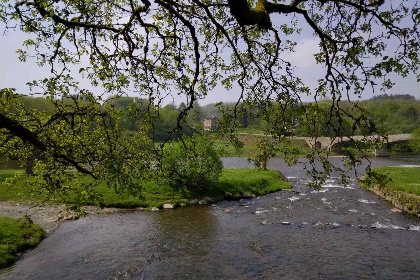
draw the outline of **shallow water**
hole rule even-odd
[[[65,223],[34,250],[28,253],[10,269],[0,271],[0,279],[223,279],[420,279],[420,219],[398,212],[392,211],[393,207],[370,192],[358,188],[355,181],[346,189],[337,184],[338,177],[332,177],[320,191],[307,190],[306,185],[309,179],[304,173],[301,165],[289,167],[279,158],[269,162],[269,168],[281,170],[295,186],[292,191],[282,191],[255,199],[218,203],[212,206],[199,206],[182,208],[154,213],[142,212],[88,217],[76,221]],[[373,159],[373,165],[410,165],[418,163],[418,159]],[[228,158],[223,161],[226,167],[251,167],[244,158]],[[334,163],[339,164],[341,158],[334,158]]]

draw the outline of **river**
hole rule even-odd
[[[91,216],[62,224],[59,229],[42,242],[37,248],[27,253],[13,266],[0,272],[0,279],[208,279],[420,279],[420,219],[397,211],[393,207],[370,192],[359,188],[354,177],[350,186],[343,188],[338,185],[336,174],[324,184],[320,191],[307,190],[306,185],[309,179],[305,174],[301,164],[289,167],[280,159],[274,159],[269,162],[269,169],[279,169],[294,185],[293,190],[277,192],[255,199],[217,203],[211,206],[194,206],[158,212],[132,212],[120,214]],[[403,165],[418,164],[420,159],[372,158],[372,165]],[[224,166],[238,168],[251,167],[244,158],[225,158]],[[341,158],[332,158],[334,164],[340,164]]]

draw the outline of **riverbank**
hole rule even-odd
[[[193,198],[188,194],[175,191],[166,186],[159,186],[152,182],[146,184],[141,197],[125,196],[119,195],[103,185],[99,185],[97,191],[101,193],[103,198],[102,208],[92,205],[84,206],[80,209],[88,215],[120,213],[130,211],[143,210],[159,211],[163,208],[171,208],[193,204],[208,204],[226,199],[232,199],[249,198],[285,189],[290,189],[292,184],[285,182],[279,171],[266,171],[254,169],[224,169],[218,184],[201,197]],[[9,169],[0,171],[0,218],[4,217],[16,219],[27,217],[42,229],[47,234],[52,233],[64,220],[71,220],[80,218],[69,210],[72,200],[61,199],[45,202],[46,198],[39,194],[35,195],[28,190],[23,181],[9,187],[1,182],[20,170]],[[0,268],[1,266],[1,259],[5,259],[3,266],[10,265],[15,257],[0,250]],[[36,246],[39,241],[31,245]],[[12,240],[10,246],[14,246]],[[109,206],[120,206],[118,208]]]
[[[187,193],[177,192],[167,186],[159,186],[153,182],[144,183],[141,197],[136,197],[129,195],[116,194],[114,190],[103,184],[98,185],[97,190],[103,197],[102,209],[95,205],[84,205],[81,210],[89,215],[96,214],[106,214],[124,211],[128,209],[143,210],[158,210],[164,208],[170,208],[192,204],[206,204],[227,199],[249,198],[256,195],[263,195],[268,193],[291,188],[292,184],[285,182],[278,171],[266,171],[254,169],[224,169],[218,184],[205,194],[199,197],[193,197]],[[48,233],[52,232],[63,220],[74,219],[78,217],[69,212],[68,207],[74,202],[70,197],[64,197],[48,200],[41,194],[33,194],[22,181],[10,186],[1,183],[5,178],[10,177],[16,172],[21,172],[16,169],[8,169],[0,173],[0,215],[16,219],[26,215],[30,216],[33,221],[41,226]]]
[[[100,205],[101,207],[132,208],[138,208],[140,207],[149,209],[156,208],[162,208],[164,204],[172,204],[174,207],[187,204],[197,200],[200,201],[205,197],[209,197],[214,201],[220,201],[224,199],[226,192],[238,196],[248,197],[254,195],[262,195],[283,189],[290,189],[292,185],[282,180],[282,175],[277,171],[250,169],[223,169],[219,182],[205,193],[198,197],[191,193],[184,190],[175,190],[168,186],[160,185],[153,181],[146,182],[142,183],[141,196],[136,196],[124,194],[117,194],[114,189],[107,186],[105,182],[101,183],[94,188],[102,196],[103,200]],[[0,184],[0,201],[33,202],[38,202],[47,200],[47,195],[41,192],[34,193],[25,185],[25,180],[30,180],[30,178],[26,178],[10,186],[4,184]],[[51,198],[48,201],[58,204],[71,204],[75,203],[75,199],[70,196],[61,196],[63,197]],[[12,176],[19,170],[9,169],[6,172],[0,173],[0,181]],[[79,180],[86,182],[91,179],[87,177],[81,177]]]
[[[400,167],[386,166],[382,166],[373,168],[373,171],[379,174],[388,176],[391,180],[386,180],[383,182],[361,183],[362,186],[378,195],[399,209],[403,211],[414,215],[420,218],[420,168],[415,166]]]

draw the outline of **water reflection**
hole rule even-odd
[[[210,207],[204,206],[194,206],[192,207],[175,209],[151,215],[153,219],[153,224],[160,236],[166,242],[161,246],[166,246],[170,250],[179,250],[188,255],[207,255],[211,249],[211,246],[216,239],[219,225],[217,217]]]

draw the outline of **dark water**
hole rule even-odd
[[[212,206],[190,207],[153,213],[141,212],[89,217],[64,224],[34,250],[28,253],[10,269],[0,271],[0,279],[310,279],[420,279],[420,219],[401,213],[391,211],[393,207],[369,192],[358,188],[355,182],[348,188],[339,187],[335,175],[317,192],[308,190],[305,186],[308,180],[301,166],[287,167],[282,160],[276,159],[270,162],[269,168],[281,170],[295,186],[293,191],[278,192],[257,199],[229,202],[222,202]],[[404,165],[419,164],[418,159],[373,159],[373,165]],[[242,158],[229,158],[224,161],[226,167],[252,167]],[[335,158],[335,162],[339,164],[340,158]]]

